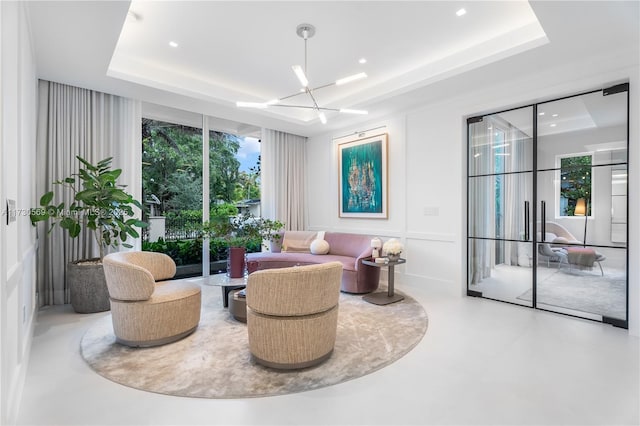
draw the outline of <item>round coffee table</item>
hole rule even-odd
[[[247,321],[246,297],[238,296],[238,293],[243,290],[232,290],[228,295],[228,304],[229,312],[234,319],[238,321],[246,323]]]
[[[228,296],[231,291],[241,289],[245,287],[247,283],[247,277],[235,278],[231,278],[226,275],[226,273],[219,274],[215,274],[209,276],[206,282],[207,285],[218,286],[222,288],[223,307],[228,308]]]

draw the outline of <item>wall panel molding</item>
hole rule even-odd
[[[406,234],[407,240],[412,240],[431,241],[453,243],[457,243],[458,239],[457,235],[452,233],[429,233],[415,232],[411,232]]]

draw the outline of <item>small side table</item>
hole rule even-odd
[[[228,295],[228,302],[229,312],[234,319],[241,322],[246,323],[247,319],[246,299],[245,297],[241,297],[237,294],[242,290],[233,290]]]
[[[382,292],[373,293],[363,296],[364,300],[370,303],[378,305],[385,305],[397,302],[403,300],[405,296],[394,294],[394,267],[397,265],[406,263],[406,259],[401,258],[396,261],[390,261],[387,263],[377,263],[372,260],[363,260],[362,263],[370,266],[381,267],[388,267],[388,290],[386,293]]]

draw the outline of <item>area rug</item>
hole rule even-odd
[[[567,270],[562,268],[538,283],[537,292],[537,304],[544,304],[624,320],[626,316],[626,281],[624,272],[606,272],[603,277],[599,271],[583,271],[579,269]],[[532,290],[528,290],[517,298],[530,301],[532,297]]]
[[[194,333],[181,341],[154,348],[134,349],[115,343],[110,315],[103,317],[86,332],[81,341],[81,352],[84,359],[97,373],[114,382],[141,390],[176,396],[210,398],[238,398],[270,396],[312,390],[351,380],[376,371],[396,361],[417,345],[426,332],[428,320],[426,312],[416,300],[406,295],[403,301],[384,306],[373,305],[362,300],[361,296],[341,294],[340,299],[337,337],[334,352],[326,362],[318,366],[291,372],[275,370],[260,366],[252,360],[249,352],[246,324],[235,321],[223,307],[220,288],[202,285],[203,304],[200,324]]]

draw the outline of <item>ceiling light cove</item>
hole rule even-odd
[[[318,111],[323,112],[330,126],[348,126],[374,115],[382,115],[395,108],[396,102],[414,102],[409,94],[416,89],[427,93],[452,78],[543,45],[549,41],[529,1],[450,1],[362,2],[363,7],[354,7],[355,2],[327,1],[248,2],[238,1],[196,1],[192,2],[166,1],[130,0],[128,8],[122,6],[122,25],[115,49],[111,49],[107,77],[150,88],[155,92],[147,92],[140,86],[140,98],[160,100],[171,94],[197,100],[199,109],[205,109],[220,117],[304,135],[323,131]],[[369,116],[347,114],[369,109]],[[315,17],[295,20],[292,27],[291,16]],[[211,26],[212,16],[224,17]],[[455,13],[464,8],[467,13],[459,18]],[[313,25],[296,25],[312,18]],[[177,47],[169,47],[172,40]]]
[[[315,33],[315,28],[312,24],[299,24],[296,30],[297,35],[304,39],[304,67],[299,65],[293,65],[292,69],[294,73],[303,87],[300,91],[271,101],[263,102],[246,102],[240,101],[236,102],[237,107],[244,108],[255,108],[264,109],[271,106],[279,107],[305,109],[310,109],[315,110],[320,121],[323,125],[327,123],[327,119],[325,111],[333,111],[342,113],[363,115],[368,113],[368,111],[342,108],[334,108],[320,107],[314,94],[317,90],[332,86],[339,86],[363,79],[367,77],[366,73],[362,72],[339,79],[332,83],[321,85],[314,88],[309,87],[307,63],[307,42]],[[293,103],[281,103],[285,100],[294,98],[304,93],[308,94],[312,106]],[[365,58],[361,58],[360,63],[366,62]]]
[[[347,109],[340,109],[339,112],[343,113],[352,114],[363,115],[367,115],[368,113],[369,112],[365,110]]]
[[[264,109],[268,107],[268,103],[250,102],[245,102],[239,101],[235,103],[237,107],[248,108],[253,108]]]
[[[367,77],[367,74],[363,72],[356,74],[343,78],[336,80],[335,84],[339,86],[345,84],[362,79]]]

